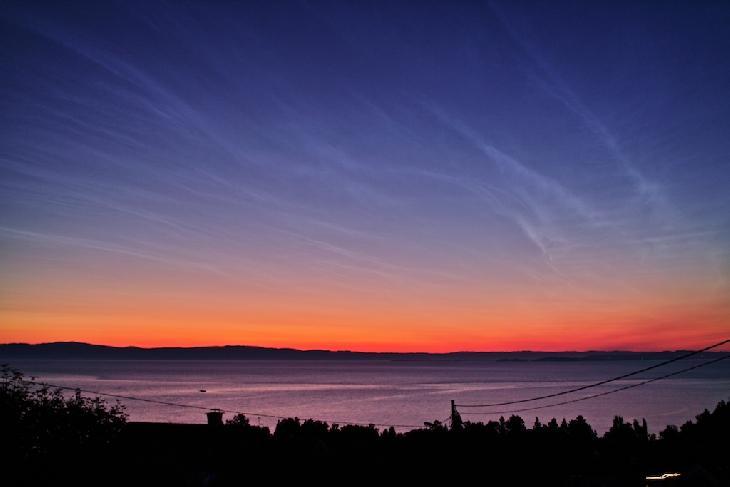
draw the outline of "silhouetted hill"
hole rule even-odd
[[[159,347],[153,348],[131,347],[116,347],[76,342],[53,342],[55,343],[32,344],[20,343],[0,344],[0,360],[17,359],[73,359],[146,360],[378,360],[401,361],[511,361],[515,362],[538,361],[593,361],[622,360],[664,360],[687,352],[682,351],[648,352],[603,351],[573,352],[534,352],[530,351],[504,352],[403,353],[387,352],[364,352],[317,350],[300,350],[288,348],[272,348],[238,345],[199,347]]]

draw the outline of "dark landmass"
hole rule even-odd
[[[388,352],[364,352],[317,350],[300,350],[288,348],[272,348],[238,345],[199,347],[159,347],[155,348],[129,347],[116,347],[76,342],[57,342],[53,343],[33,344],[20,343],[0,344],[0,360],[33,359],[38,360],[51,359],[128,360],[377,360],[400,361],[508,361],[513,362],[544,361],[548,362],[634,360],[665,360],[688,352],[683,350],[658,352],[594,351],[537,352],[531,351],[501,352],[402,353]],[[717,352],[705,352],[709,357]]]
[[[250,423],[250,419],[240,414],[224,421],[219,415],[210,424],[128,423],[123,409],[95,398],[63,395],[59,392],[29,385],[20,374],[5,367],[0,385],[0,452],[4,467],[0,473],[0,484],[10,486],[44,486],[49,485],[104,486],[234,486],[291,483],[295,485],[421,484],[476,485],[645,486],[649,485],[730,486],[730,464],[727,457],[727,440],[730,436],[730,404],[723,401],[680,427],[668,426],[657,435],[649,434],[646,421],[615,418],[611,429],[600,437],[583,417],[527,424],[519,415],[485,423],[462,422],[456,414],[450,425],[435,421],[405,432],[371,426],[328,424],[317,420],[281,419],[273,430]],[[678,475],[660,480],[650,479],[668,473]]]

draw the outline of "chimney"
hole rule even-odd
[[[207,424],[211,426],[223,426],[223,411],[218,409],[214,409],[206,413],[207,419]]]

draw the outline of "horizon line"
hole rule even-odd
[[[284,351],[307,352],[347,353],[364,354],[420,355],[438,355],[484,353],[666,353],[691,351],[692,349],[684,348],[657,350],[599,349],[577,350],[539,350],[531,349],[509,350],[458,350],[439,352],[417,351],[391,351],[385,350],[377,351],[342,349],[280,347],[243,344],[187,345],[188,346],[172,345],[153,346],[131,345],[116,345],[69,340],[69,341],[33,342],[10,342],[0,343],[0,346],[17,345],[39,346],[44,345],[70,344],[103,347],[115,349],[131,349],[149,350],[172,349],[191,350],[195,349],[210,348],[242,347],[255,349],[278,350]],[[715,350],[715,352],[723,352],[723,350]]]

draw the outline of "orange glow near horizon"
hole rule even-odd
[[[376,291],[354,292],[348,288],[300,283],[279,289],[277,294],[220,278],[203,280],[170,279],[161,284],[158,278],[118,281],[112,286],[91,286],[83,282],[61,284],[48,277],[43,284],[28,282],[24,288],[15,287],[14,306],[5,305],[0,313],[0,342],[28,342],[77,341],[118,346],[206,346],[230,344],[305,349],[411,352],[494,351],[645,350],[693,349],[727,337],[727,300],[683,287],[664,287],[640,294],[615,288],[586,294],[575,288],[573,300],[564,286],[557,294],[541,294],[538,287],[523,286],[518,289],[480,287],[470,284],[457,288],[398,285]],[[43,297],[37,289],[47,290]]]
[[[727,59],[730,32],[713,9],[670,8],[665,16],[650,9],[602,9],[568,15],[544,1],[546,8],[445,1],[428,8],[395,1],[385,15],[357,2],[338,2],[338,7],[281,8],[278,2],[209,2],[191,9],[181,1],[143,11],[130,1],[79,12],[61,2],[15,2],[3,9],[0,143],[0,342],[74,341],[113,345],[164,346],[227,345],[408,352],[692,349],[730,337],[730,112]],[[582,18],[606,21],[610,30],[575,24]]]

